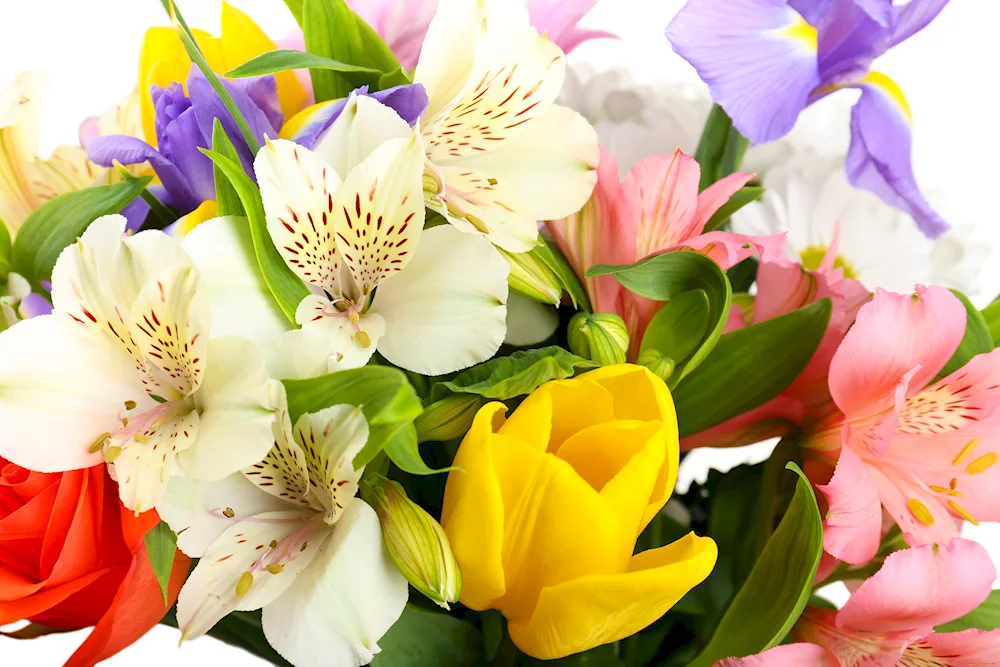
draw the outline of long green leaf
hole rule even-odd
[[[782,392],[795,380],[813,356],[827,328],[831,312],[831,301],[824,299],[791,313],[726,334],[698,370],[680,383],[674,392],[680,435],[684,437],[697,433],[762,405]]]
[[[787,467],[799,477],[791,504],[744,584],[720,621],[708,645],[688,667],[709,667],[717,661],[730,657],[742,657],[755,654],[778,645],[791,629],[807,604],[823,549],[822,521],[811,485],[796,464],[789,463]]]
[[[295,322],[295,311],[298,305],[309,293],[308,289],[298,276],[287,266],[275,247],[266,227],[266,221],[261,196],[257,187],[244,171],[240,163],[217,152],[202,149],[202,152],[212,159],[215,165],[220,168],[238,194],[249,220],[256,255],[261,272],[277,303],[290,322]]]
[[[483,640],[481,633],[471,624],[446,614],[430,611],[408,604],[401,617],[379,641],[380,651],[371,664],[375,667],[470,667],[476,664],[482,648]]]
[[[213,163],[216,197],[219,216],[231,216],[246,217],[246,211],[236,190],[220,166]],[[239,163],[239,156],[231,140],[225,132],[220,120],[216,118],[213,123],[212,150],[235,163]]]
[[[954,295],[959,298],[967,311],[967,322],[965,332],[959,347],[937,377],[943,378],[963,367],[977,355],[991,352],[994,348],[994,339],[989,325],[983,315],[969,300],[965,295],[956,290],[951,290]]]
[[[715,230],[721,226],[735,213],[749,204],[760,199],[765,191],[765,187],[747,186],[738,191],[721,207],[714,213],[705,225],[703,229],[703,233],[707,233]]]
[[[337,72],[368,75],[374,79],[379,79],[384,74],[379,70],[369,67],[353,65],[310,53],[293,50],[275,50],[256,57],[224,75],[230,78],[244,78],[302,69],[327,70]]]
[[[5,224],[0,220],[0,278],[5,280],[7,275],[10,271],[12,262],[12,243],[10,235]]]
[[[149,213],[143,225],[143,229],[163,229],[177,220],[179,216],[177,210],[163,204],[147,187],[140,192],[140,196],[149,206]],[[114,165],[123,180],[133,182],[141,179],[115,160]]]
[[[995,301],[981,311],[981,313],[987,325],[993,340],[994,346],[1000,345],[1000,301]]]
[[[666,381],[672,389],[676,384],[676,379],[673,372],[675,368],[695,352],[706,335],[710,322],[710,302],[705,290],[698,289],[682,293],[663,306],[651,320],[642,339],[637,360],[638,364],[647,366]]]
[[[699,253],[690,251],[673,251],[647,258],[633,264],[620,266],[596,265],[587,271],[587,277],[602,275],[612,275],[627,289],[638,295],[658,301],[668,301],[685,292],[698,289],[703,290],[709,298],[710,308],[710,325],[698,348],[688,359],[677,366],[673,372],[677,382],[695,370],[708,356],[719,340],[725,327],[732,301],[732,289],[726,275],[714,261]]]
[[[144,542],[153,571],[162,593],[164,604],[168,603],[168,590],[176,549],[176,536],[167,524],[161,521],[145,535]]]
[[[303,0],[303,27],[306,49],[309,53],[343,63],[376,70],[381,73],[389,73],[401,67],[390,49],[374,30],[351,10],[343,0]],[[310,72],[317,102],[346,97],[355,88],[362,85],[379,83],[379,76],[372,79],[371,74],[311,68]]]
[[[558,278],[567,294],[569,294],[575,309],[588,311],[592,308],[586,292],[569,263],[557,248],[544,239],[542,244],[532,250]]]
[[[694,157],[701,167],[700,190],[704,190],[710,185],[738,170],[750,142],[737,131],[730,118],[720,106],[715,104],[710,114],[702,134]]]
[[[41,293],[43,289],[41,283],[50,279],[52,270],[60,253],[68,246],[76,241],[96,218],[118,212],[137,197],[151,181],[149,176],[133,181],[126,181],[112,185],[93,187],[64,194],[47,202],[37,209],[25,220],[14,241],[12,249],[12,269],[30,281],[34,291]]]
[[[981,605],[965,616],[935,628],[936,632],[960,632],[965,630],[974,629],[985,631],[990,631],[1000,628],[1000,590],[994,590]]]

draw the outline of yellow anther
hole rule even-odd
[[[992,467],[1000,458],[996,452],[991,452],[982,456],[975,460],[967,466],[966,471],[967,473],[972,475],[984,472]]]
[[[223,515],[227,518],[231,518],[230,519],[235,517],[235,513],[233,509],[229,507],[228,507],[223,511]]]
[[[491,186],[495,186],[498,184],[498,180],[495,178],[493,178],[492,177],[487,179],[487,181]]]
[[[953,511],[964,519],[977,526],[979,525],[979,521],[974,518],[970,513],[957,503],[955,501],[949,500],[948,505]]]
[[[243,597],[249,592],[254,580],[253,574],[247,570],[241,576],[237,583],[235,593],[237,597]]]
[[[104,454],[104,458],[105,462],[110,464],[115,462],[122,452],[122,448],[115,446],[108,448]]]
[[[136,401],[130,400],[126,400],[124,403],[125,407],[127,410],[131,410],[135,409],[137,405]]]
[[[111,436],[111,432],[105,432],[99,436],[92,444],[89,449],[89,453],[95,453],[103,449],[108,440]]]
[[[141,444],[145,444],[149,442],[149,437],[144,434],[136,434],[132,437],[134,441]]]
[[[359,346],[368,349],[371,345],[371,338],[366,332],[362,331],[358,331],[354,336],[355,340]]]
[[[272,540],[269,545],[272,550],[278,546],[278,541],[276,540]]]
[[[122,418],[122,425],[123,427],[127,427],[129,423],[129,422],[128,418]]]
[[[930,485],[928,488],[936,493],[950,493],[951,489],[945,487]]]
[[[300,549],[300,552],[304,552],[308,547],[309,544],[308,541],[304,541]]]
[[[957,488],[958,482],[957,478],[952,478],[950,481],[950,488],[953,490]]]
[[[935,519],[926,505],[916,498],[912,498],[907,502],[907,506],[915,518],[921,523],[928,526],[935,524]]]
[[[486,234],[490,232],[489,228],[483,220],[471,214],[466,213],[464,217],[475,229],[481,233]]]
[[[973,439],[968,442],[954,459],[952,465],[957,466],[970,455],[978,443],[980,439]]]
[[[284,569],[284,564],[273,563],[267,565],[265,569],[272,574],[280,574]]]

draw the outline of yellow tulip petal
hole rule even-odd
[[[538,659],[556,659],[631,636],[657,620],[695,586],[702,582],[710,573],[717,559],[717,547],[712,539],[697,537],[693,533],[670,545],[641,553],[631,560],[628,572],[620,574],[596,575],[572,580],[543,590],[533,614],[527,622],[512,620],[508,626],[511,638],[520,650]]]
[[[622,565],[619,550],[620,526],[614,511],[585,480],[564,461],[513,438],[498,435],[493,452],[497,475],[504,499],[504,520],[503,563],[507,592],[495,605],[510,619],[525,619],[529,617],[543,588],[586,575],[619,571]]]
[[[221,38],[224,62],[219,71],[224,73],[237,67],[262,54],[276,49],[275,44],[259,26],[245,13],[223,1],[221,21]],[[306,100],[306,91],[293,73],[289,71],[275,74],[279,99],[285,118],[291,118],[301,109]]]
[[[648,440],[662,429],[659,422],[647,422],[631,420],[622,420],[597,424],[584,429],[570,436],[557,450],[556,455],[567,462],[598,492],[621,471],[632,458],[645,449]]]
[[[552,398],[550,392],[543,385],[524,400],[513,412],[498,432],[504,435],[515,438],[543,452],[547,450],[549,444],[553,411]]]
[[[506,586],[501,558],[504,539],[504,514],[500,484],[495,473],[493,443],[494,421],[507,408],[501,403],[491,403],[480,409],[457,454],[454,463],[461,470],[453,470],[447,479],[441,523],[450,541],[453,552],[463,571],[463,587],[460,600],[469,608],[480,610],[491,608],[494,600],[504,595]]]
[[[508,423],[515,422],[506,428],[504,433],[517,436],[528,442],[538,442],[540,434],[537,430],[541,425],[545,409],[536,403],[548,400],[551,407],[550,430],[548,434],[548,452],[555,452],[567,438],[583,429],[596,424],[614,421],[614,397],[600,384],[588,380],[586,375],[580,378],[569,380],[553,381],[543,385],[530,395],[515,411]],[[532,417],[528,420],[518,414],[526,408]]]

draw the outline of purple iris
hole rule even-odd
[[[903,6],[894,6],[891,0],[689,0],[666,29],[674,50],[694,66],[739,131],[755,144],[772,141],[790,132],[803,108],[842,88],[861,89],[861,96],[851,115],[851,140],[846,163],[848,179],[856,187],[872,191],[887,203],[911,215],[924,235],[935,239],[948,229],[948,224],[934,211],[917,186],[911,163],[911,119],[908,104],[893,80],[870,69],[874,59],[927,26],[945,6],[949,0],[912,0]]]

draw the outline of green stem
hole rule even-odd
[[[514,667],[517,663],[520,652],[514,644],[509,635],[505,632],[501,643],[498,649],[493,663],[495,667]]]

